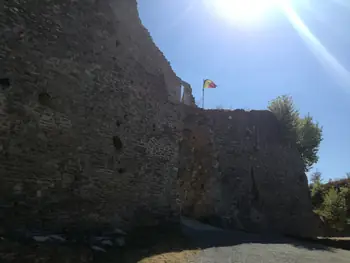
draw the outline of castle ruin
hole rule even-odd
[[[313,236],[317,231],[302,162],[295,147],[285,143],[277,119],[268,111],[246,111],[203,110],[190,103],[181,103],[181,80],[173,71],[161,52],[154,44],[149,33],[142,25],[138,15],[136,0],[75,1],[71,0],[49,1],[18,0],[6,1],[0,15],[0,213],[1,225],[6,228],[29,227],[48,229],[70,226],[85,228],[106,224],[126,228],[142,225],[153,225],[166,220],[178,220],[180,212],[194,218],[216,218],[225,226],[256,231],[274,231],[296,235]]]

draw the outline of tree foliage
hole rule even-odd
[[[346,197],[348,189],[347,188],[343,188],[338,191],[332,186],[325,195],[323,202],[320,208],[315,211],[322,216],[331,227],[342,231],[344,227],[347,222],[347,214]]]
[[[277,118],[282,124],[283,129],[286,139],[296,144],[297,147],[305,166],[305,170],[308,171],[312,166],[312,165],[318,161],[318,152],[320,143],[322,140],[322,128],[309,114],[304,117],[301,117],[299,112],[296,108],[293,101],[292,97],[285,95],[276,98],[269,103],[268,108]]]
[[[282,95],[284,96],[280,96],[273,100],[269,102],[268,108],[276,117],[282,124],[282,128],[284,129],[285,136],[289,139],[294,140],[298,139],[296,137],[297,126],[298,126],[299,113],[295,106],[291,97],[286,95]]]
[[[312,117],[309,114],[303,118],[298,118],[297,129],[297,143],[298,149],[305,164],[307,170],[311,168],[313,164],[318,161],[318,156],[317,154],[319,150],[319,146],[322,139],[322,129],[317,122],[314,122]]]
[[[316,184],[320,185],[321,184],[323,179],[322,180],[322,175],[319,171],[315,171],[317,172],[312,173],[310,177],[310,180],[312,184]]]
[[[317,171],[312,174],[310,179],[311,183],[310,187],[311,193],[311,200],[314,207],[318,207],[323,201],[323,193],[322,176],[320,172]]]
[[[350,219],[350,184],[348,179],[341,179],[326,183],[323,183],[322,176],[320,172],[316,171],[310,177],[310,190],[312,203],[315,211],[318,215],[322,216],[329,227],[334,229],[341,230],[348,227],[345,225],[350,223],[346,222]]]

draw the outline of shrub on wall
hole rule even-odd
[[[322,140],[322,129],[317,122],[316,123],[309,114],[305,117],[301,117],[293,102],[292,97],[284,95],[278,97],[270,102],[269,103],[268,108],[276,117],[280,121],[282,125],[283,131],[286,139],[294,143],[296,143],[297,147],[305,166],[305,171],[308,171],[312,166],[312,165],[318,161],[318,152],[320,143]]]

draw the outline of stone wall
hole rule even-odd
[[[160,220],[179,219],[179,212],[198,218],[216,217],[234,227],[260,231],[273,229],[284,232],[305,233],[310,229],[311,205],[308,194],[306,178],[297,151],[283,142],[276,119],[267,111],[244,112],[206,111],[180,103],[180,81],[141,23],[137,11],[136,0],[83,1],[65,0],[40,1],[28,0],[6,1],[0,16],[0,226],[7,229],[23,227],[51,228],[67,226],[85,228],[112,225],[128,228],[133,226],[156,224]]]
[[[2,225],[19,227],[20,225],[48,227],[76,224],[80,226],[108,223],[127,226],[157,222],[157,218],[163,218],[178,213],[174,183],[176,172],[181,113],[178,103],[180,99],[180,81],[139,20],[136,4],[136,0],[86,1],[56,0],[45,2],[31,0],[5,1],[4,9],[0,13],[0,77],[1,81],[0,100],[0,219]]]
[[[280,124],[270,111],[252,111],[248,112],[241,110],[230,111],[214,110],[190,109],[184,121],[184,133],[180,148],[179,187],[181,195],[183,214],[195,218],[208,220],[212,223],[228,227],[260,232],[271,231],[304,236],[310,236],[320,233],[318,222],[313,213],[309,195],[307,179],[303,169],[303,164],[296,149],[285,142],[281,133]]]
[[[183,88],[183,92],[181,100],[181,103],[188,106],[196,107],[195,100],[193,94],[192,89],[190,84],[182,80],[181,79],[181,83]]]

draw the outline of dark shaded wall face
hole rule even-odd
[[[273,231],[302,236],[313,236],[323,230],[318,228],[320,222],[313,214],[308,189],[307,179],[304,172],[302,160],[296,148],[285,141],[278,122],[271,112],[265,111],[256,111],[246,112],[242,110],[230,111],[190,109],[184,119],[184,128],[183,139],[180,146],[179,187],[183,203],[183,213],[191,217],[205,219],[222,226],[231,227],[253,231]]]
[[[138,18],[136,0],[86,1],[55,0],[51,1],[6,1],[0,13],[0,191],[1,200],[0,217],[4,225],[13,225],[58,226],[75,223],[81,226],[110,223],[118,225],[153,224],[159,219],[177,213],[175,181],[178,149],[179,130],[181,114],[177,104],[180,99],[180,83],[162,54],[154,44]]]

